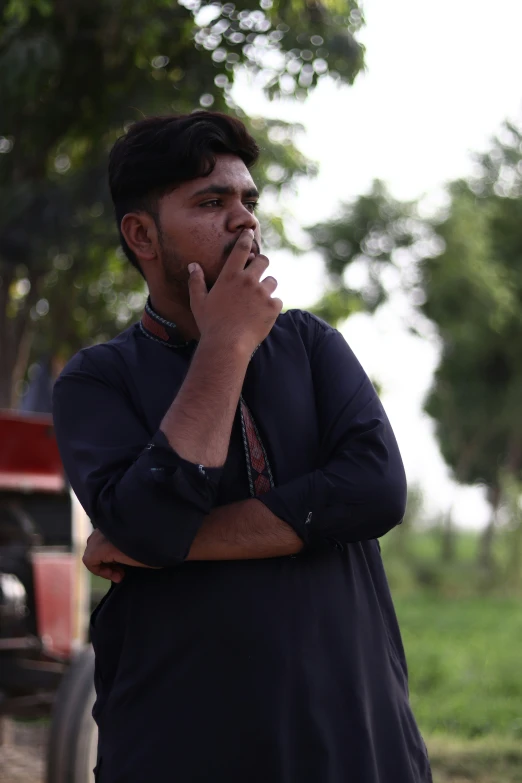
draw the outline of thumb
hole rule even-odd
[[[189,275],[188,285],[190,298],[190,303],[191,309],[194,314],[202,305],[208,293],[204,277],[203,271],[199,264],[195,263],[191,263],[188,267]]]

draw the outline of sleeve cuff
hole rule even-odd
[[[205,514],[209,514],[216,501],[218,487],[224,468],[210,468],[192,463],[180,457],[170,445],[166,435],[159,429],[146,448],[144,454],[146,462],[145,468],[149,478],[153,481],[171,489],[178,496]]]
[[[313,538],[312,533],[314,512],[313,503],[312,481],[310,476],[303,476],[290,483],[275,488],[257,498],[261,502],[275,515],[293,528],[296,533],[303,541],[306,546],[310,544]]]

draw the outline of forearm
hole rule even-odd
[[[287,556],[297,554],[303,547],[303,542],[291,527],[277,517],[257,500],[251,499],[216,508],[206,517],[193,542],[186,560],[203,561],[262,559]],[[124,565],[151,568],[138,560],[132,559],[125,555],[105,537],[101,531],[96,530],[89,539],[83,561],[87,568],[93,573],[116,582],[120,582],[124,575]]]
[[[237,560],[260,559],[287,556],[298,553],[303,548],[303,542],[290,526],[272,513],[266,506],[254,499],[250,499],[216,508],[206,517],[193,542],[187,560]]]
[[[225,462],[234,418],[250,356],[238,345],[231,344],[225,349],[210,340],[202,339],[196,351],[188,373],[177,395],[166,414],[160,426],[171,446],[181,457],[190,462],[208,467],[221,467]]]

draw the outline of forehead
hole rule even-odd
[[[203,189],[207,189],[215,185],[219,187],[226,187],[238,193],[239,195],[254,188],[255,184],[247,167],[243,161],[236,155],[216,155],[216,163],[214,169],[208,176],[195,179],[184,183],[174,191],[184,198],[189,198],[193,196]]]

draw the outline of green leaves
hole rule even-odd
[[[436,421],[436,432],[443,455],[459,482],[485,484],[493,503],[498,504],[506,474],[519,481],[522,473],[522,417],[519,410],[522,397],[522,364],[520,358],[522,336],[522,130],[512,123],[506,123],[488,153],[477,157],[473,179],[453,182],[449,187],[450,205],[444,218],[421,219],[416,204],[402,204],[391,198],[381,183],[375,183],[370,193],[341,208],[337,218],[310,228],[311,238],[324,256],[332,287],[315,310],[334,323],[363,307],[371,313],[397,289],[409,295],[412,308],[435,324],[441,343],[441,359],[425,409]]]
[[[387,298],[390,271],[400,275],[401,268],[397,261],[397,252],[406,248],[413,254],[417,243],[430,233],[427,228],[415,218],[411,205],[400,203],[391,198],[382,182],[375,181],[368,195],[361,196],[353,203],[341,205],[338,216],[332,220],[317,224],[308,229],[313,244],[321,253],[325,261],[331,289],[314,310],[328,320],[335,322],[361,308],[373,313]]]
[[[179,0],[77,0],[73,2],[42,0],[0,0],[0,305],[0,331],[11,348],[6,350],[0,338],[0,406],[10,404],[5,389],[18,383],[15,368],[24,370],[27,359],[19,351],[34,338],[34,355],[51,351],[69,355],[87,342],[104,339],[121,330],[141,307],[142,281],[117,251],[118,241],[105,179],[107,151],[128,123],[148,114],[191,111],[199,106],[241,113],[231,98],[231,89],[238,70],[247,68],[267,94],[304,97],[323,75],[336,70],[338,79],[351,83],[363,64],[363,51],[354,38],[363,21],[356,0],[326,0],[322,3],[305,0],[261,0],[253,5]],[[263,218],[273,244],[292,246],[284,227],[284,205],[279,197],[298,177],[312,175],[315,167],[299,153],[294,143],[294,129],[284,123],[254,118],[251,124],[265,154],[255,174],[260,186],[276,197],[277,212]]]
[[[512,124],[506,124],[489,152],[479,158],[476,174],[469,183],[457,182],[451,188],[451,209],[447,218],[437,229],[445,244],[444,253],[424,264],[424,278],[427,296],[424,312],[436,324],[443,339],[443,352],[434,387],[427,404],[427,410],[436,417],[442,450],[460,480],[471,482],[483,481],[494,491],[500,490],[503,470],[517,477],[522,469],[522,423],[519,412],[519,403],[522,390],[522,369],[520,365],[520,346],[522,339],[522,237],[520,231],[522,216],[522,135]]]
[[[52,5],[51,0],[9,0],[4,15],[6,21],[11,21],[21,26],[27,23],[32,10],[33,10],[43,17],[47,17],[51,15],[52,11]]]

